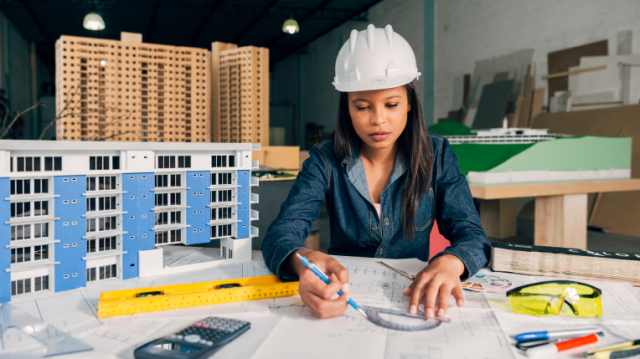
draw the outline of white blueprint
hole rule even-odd
[[[254,359],[300,357],[309,358],[396,358],[400,359],[481,358],[511,358],[512,354],[508,346],[507,340],[482,293],[474,292],[466,292],[466,305],[459,309],[451,299],[448,315],[452,323],[444,323],[432,330],[416,332],[403,332],[381,328],[371,323],[350,307],[342,317],[326,320],[319,320],[307,309],[287,312],[254,355]],[[350,297],[360,305],[367,305],[407,311],[409,300],[401,292],[412,282],[372,260],[342,257],[338,260],[350,271]]]

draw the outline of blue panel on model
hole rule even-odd
[[[87,231],[86,220],[83,216],[86,212],[86,197],[81,195],[86,192],[86,176],[82,175],[75,176],[54,176],[54,193],[60,197],[54,198],[53,215],[60,220],[54,221],[54,235],[56,240],[60,240],[55,246],[55,261],[61,263],[55,266],[55,292],[64,291],[86,286],[86,261],[82,259],[86,256],[86,239],[83,238]]]
[[[250,213],[251,205],[250,201],[251,197],[251,190],[250,181],[251,171],[238,171],[237,180],[237,184],[241,187],[238,187],[238,193],[237,197],[240,204],[237,208],[237,218],[239,221],[237,225],[236,238],[246,238],[250,236]]]
[[[10,201],[4,199],[10,197],[10,182],[9,178],[0,178],[0,259],[0,304],[11,300],[10,288],[11,288],[10,277],[10,273],[4,270],[10,268],[10,249],[4,247],[10,244],[10,225],[4,223],[10,220]]]
[[[210,203],[210,191],[208,188],[210,184],[210,171],[188,171],[186,175],[186,187],[191,188],[186,191],[186,206],[191,206],[186,211],[186,224],[191,225],[185,229],[186,233],[186,244],[190,245],[210,242],[210,228],[207,224],[210,219],[210,209],[208,206]]]
[[[122,230],[128,232],[122,235],[122,250],[127,252],[122,258],[123,279],[128,279],[138,277],[139,273],[139,250],[155,249],[155,239],[153,230],[154,224],[154,213],[152,210],[155,204],[153,188],[154,188],[154,173],[149,172],[145,173],[122,173],[122,191],[128,192],[122,194],[122,210],[126,212],[123,216],[123,222]]]

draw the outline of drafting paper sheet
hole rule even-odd
[[[451,319],[451,323],[441,325],[433,330],[417,332],[403,332],[381,328],[369,322],[353,309],[349,308],[342,317],[326,320],[319,320],[307,309],[301,311],[286,313],[252,358],[256,359],[297,357],[312,358],[427,358],[431,359],[450,358],[509,358],[513,357],[506,338],[482,293],[465,293],[466,305],[459,309],[451,299],[447,316]],[[350,273],[350,297],[360,304],[393,309],[404,310],[408,309],[409,299],[401,293],[412,282],[374,261],[353,258],[337,257]]]

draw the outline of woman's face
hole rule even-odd
[[[383,149],[394,145],[406,126],[408,113],[411,109],[407,96],[406,90],[404,86],[389,89],[353,92],[348,92],[349,111],[355,131],[365,144],[374,149]]]

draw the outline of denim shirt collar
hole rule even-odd
[[[360,155],[360,150],[359,146],[352,146],[352,155],[347,154],[343,159],[342,163],[346,168],[347,175],[350,181],[361,195],[369,202],[373,205],[373,201],[370,197],[364,167]],[[389,182],[385,188],[385,190],[397,179],[406,172],[406,165],[401,149],[397,154],[395,159],[394,166]]]

